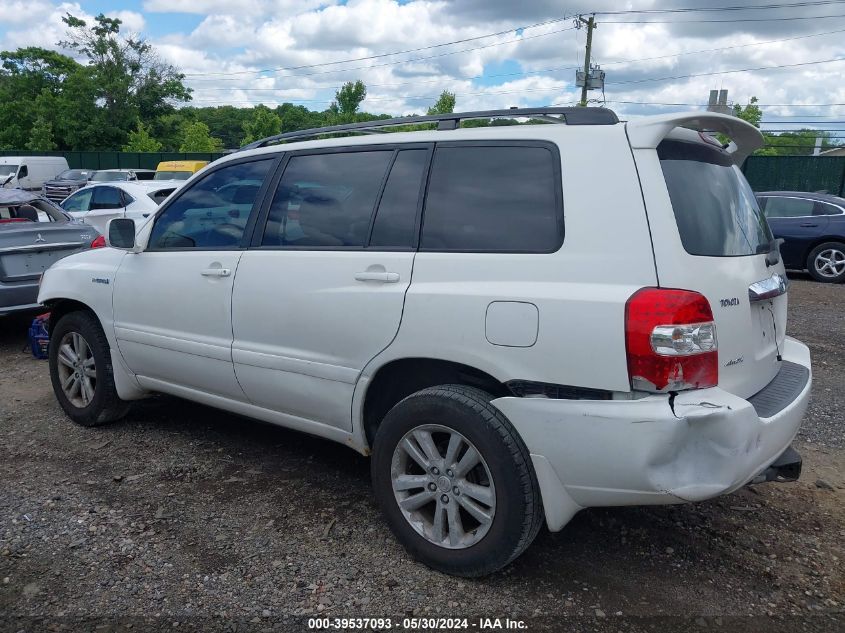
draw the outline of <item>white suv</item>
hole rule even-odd
[[[786,336],[787,283],[775,241],[737,164],[763,142],[758,130],[737,118],[705,112],[621,121],[608,109],[550,108],[397,119],[279,135],[220,160],[193,176],[138,232],[129,218],[109,222],[109,247],[67,257],[45,272],[38,299],[51,308],[50,372],[57,399],[72,420],[91,426],[118,419],[131,401],[160,391],[346,444],[371,458],[374,492],[396,537],[423,563],[449,573],[477,577],[505,566],[529,546],[543,522],[557,532],[583,507],[690,502],[725,494],[752,482],[796,479],[801,459],[791,447],[811,392],[808,347]],[[529,124],[462,128],[460,119],[530,116]],[[433,122],[438,129],[337,137],[346,133]],[[735,140],[727,147],[705,132],[716,131]]]

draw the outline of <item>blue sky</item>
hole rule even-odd
[[[575,103],[579,96],[574,84],[574,68],[583,62],[584,31],[573,29],[572,15],[581,11],[615,12],[621,4],[610,0],[562,3],[550,0],[350,0],[346,2],[311,0],[81,0],[72,3],[49,0],[8,0],[0,17],[0,46],[6,49],[30,45],[53,47],[63,36],[62,14],[66,11],[89,18],[100,12],[121,17],[127,31],[137,31],[150,40],[163,58],[181,68],[194,92],[196,106],[297,102],[315,110],[327,107],[337,87],[347,80],[362,79],[369,87],[365,110],[395,114],[423,112],[444,88],[456,93],[459,110]],[[750,7],[772,4],[771,0],[737,0],[705,4],[691,0],[641,0],[625,4],[638,10],[743,4],[748,10],[727,12],[628,14],[598,13],[593,57],[607,71],[606,103],[625,116],[696,108],[713,88],[728,88],[731,100],[742,103],[757,95],[772,129],[806,127],[805,120],[832,128],[845,125],[825,122],[845,120],[845,107],[828,105],[845,103],[845,62],[826,62],[845,56],[845,4],[758,9]],[[600,101],[602,94],[594,91],[589,97]],[[748,68],[763,68],[752,72],[731,72]]]

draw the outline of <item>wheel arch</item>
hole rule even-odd
[[[420,357],[412,357],[391,360],[378,368],[366,384],[360,418],[362,424],[363,438],[371,446],[377,429],[387,412],[396,404],[411,394],[426,388],[444,384],[459,384],[479,388],[495,397],[513,395],[505,384],[487,372],[467,364],[438,358]]]

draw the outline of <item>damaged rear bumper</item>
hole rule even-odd
[[[717,387],[680,393],[671,401],[668,395],[655,395],[636,400],[569,400],[505,397],[492,402],[509,418],[529,449],[537,476],[550,531],[560,530],[582,507],[661,504],[698,501],[727,493],[765,475],[767,470],[789,447],[798,430],[808,403],[811,384],[809,349],[794,339],[787,338],[783,350],[784,367],[792,371],[788,383],[776,384],[750,399],[743,399]]]

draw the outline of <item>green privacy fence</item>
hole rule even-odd
[[[845,195],[845,157],[781,156],[750,156],[745,163],[742,169],[754,191],[773,191],[777,190],[815,192],[824,191],[828,193],[841,196]]]
[[[138,169],[155,169],[159,162],[177,160],[203,160],[212,161],[225,155],[221,153],[192,153],[170,152],[139,153],[131,152],[89,151],[64,151],[40,152],[9,150],[0,151],[0,156],[25,156],[38,155],[61,156],[65,157],[70,168],[105,169],[119,168]]]

